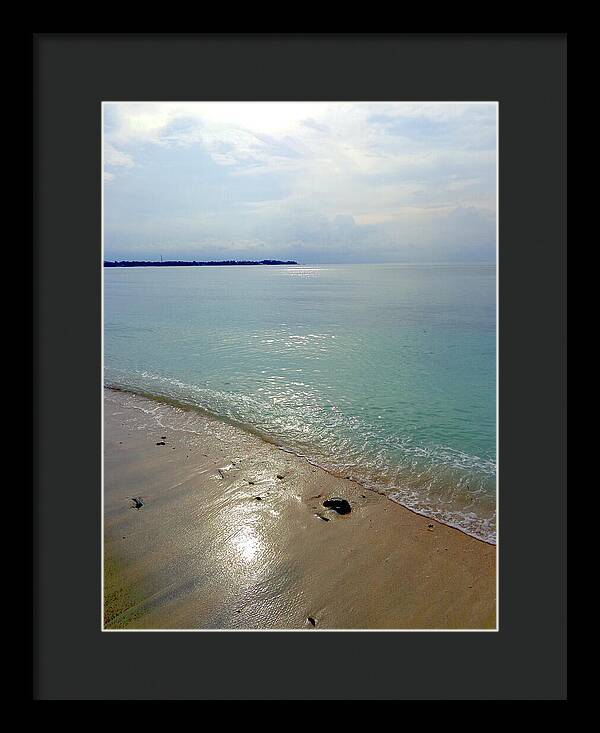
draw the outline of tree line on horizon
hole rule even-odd
[[[240,265],[295,265],[299,263],[291,260],[285,261],[268,259],[259,261],[241,260],[205,261],[178,261],[174,260],[156,261],[132,261],[124,260],[104,261],[104,267],[138,267],[161,266],[217,266]]]

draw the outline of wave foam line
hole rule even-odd
[[[416,514],[448,526],[487,544],[496,545],[495,537],[481,535],[459,523],[442,516],[432,510],[426,510],[413,505],[400,498],[399,493],[389,492],[377,487],[377,481],[371,483],[367,480],[335,470],[312,459],[308,456],[282,444],[277,440],[253,426],[215,412],[206,407],[190,403],[168,396],[154,394],[142,389],[128,387],[119,384],[108,382],[104,387],[112,391],[125,393],[140,397],[188,412],[193,411],[224,423],[255,436],[282,451],[293,455],[332,476],[352,481],[364,489],[378,494]],[[405,492],[410,487],[404,487]]]

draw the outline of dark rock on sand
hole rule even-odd
[[[316,625],[316,621],[313,617],[309,616],[308,618],[307,616],[307,620],[314,628]]]
[[[161,441],[156,443],[157,446],[163,446],[167,444],[163,441]]]
[[[282,474],[277,474],[277,479],[283,480],[284,479],[284,475]]]
[[[131,508],[138,510],[142,508],[144,504],[142,497],[130,497],[130,501],[132,501],[132,505]]]
[[[323,502],[323,506],[327,507],[332,509],[338,513],[343,515],[351,512],[351,507],[348,501],[345,499],[337,497],[333,497]]]
[[[315,516],[324,521],[329,522],[330,520],[329,518],[320,513],[316,513]]]

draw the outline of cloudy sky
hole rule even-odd
[[[496,105],[492,103],[104,103],[104,234],[106,259],[264,259],[294,259],[302,262],[495,261],[496,215]]]

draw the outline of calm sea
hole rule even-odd
[[[244,425],[335,473],[352,477],[407,507],[495,543],[496,509],[496,268],[492,265],[317,265],[295,266],[145,268],[105,270],[105,383],[194,406]]]

